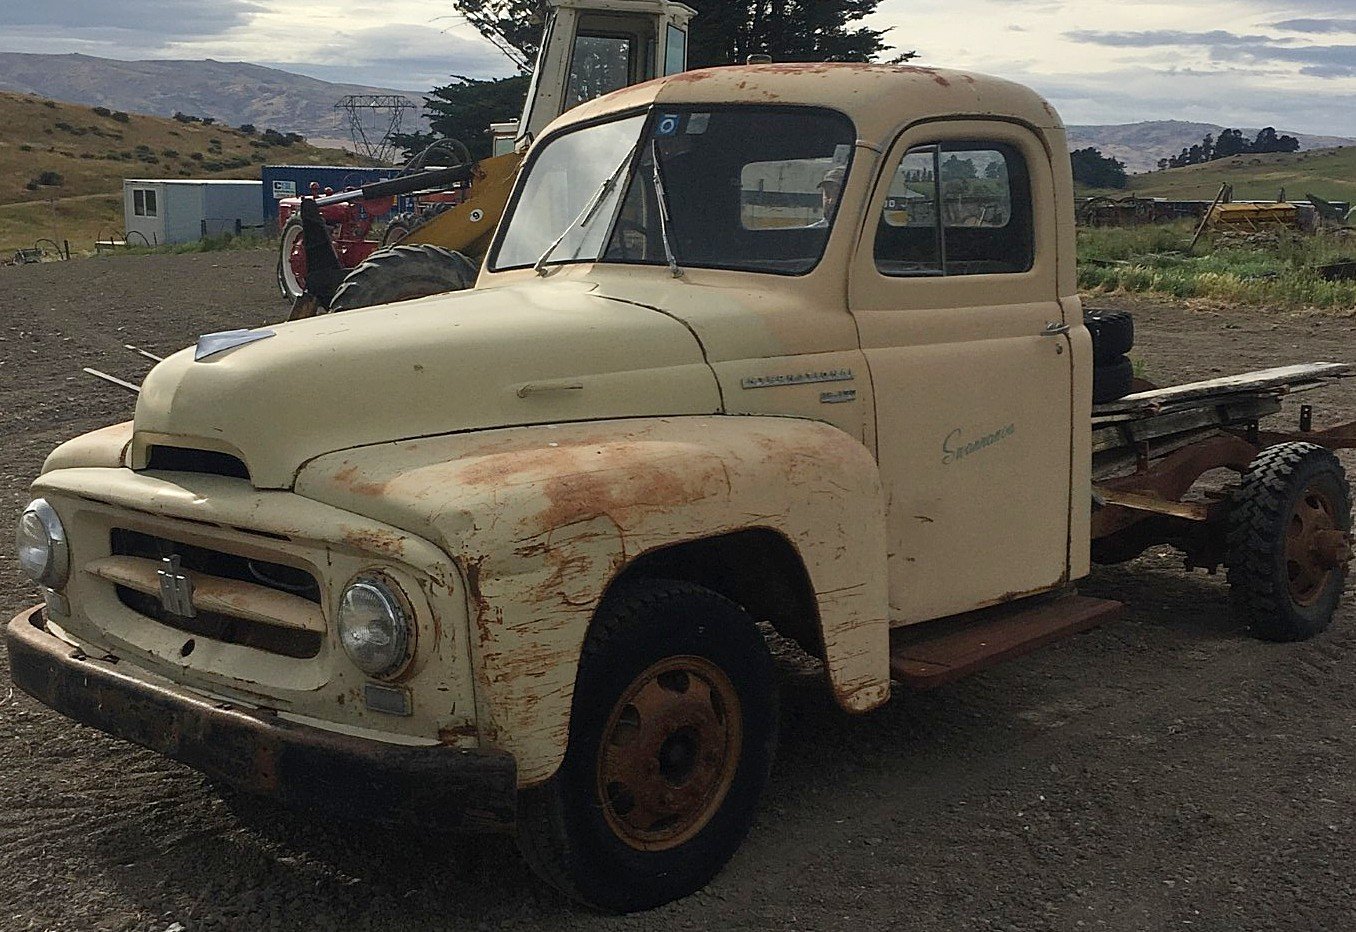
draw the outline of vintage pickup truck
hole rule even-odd
[[[1129,395],[1130,322],[1121,315],[1086,317],[1076,290],[1073,191],[1065,133],[1054,110],[1033,92],[1002,80],[941,70],[876,65],[764,65],[689,72],[625,90],[571,110],[536,141],[474,290],[205,338],[155,367],[142,386],[133,421],[77,438],[51,453],[18,528],[21,561],[45,597],[6,628],[13,681],[60,712],[285,804],[406,826],[514,830],[539,874],[581,900],[609,911],[647,908],[701,888],[743,841],[773,761],[779,702],[767,634],[774,630],[822,660],[825,683],[845,711],[867,713],[899,691],[935,686],[1093,624],[1119,607],[1074,591],[1094,559],[1127,560],[1154,542],[1176,543],[1197,566],[1227,566],[1244,622],[1275,641],[1315,635],[1332,619],[1350,562],[1350,502],[1343,470],[1329,449],[1356,441],[1350,427],[1261,432],[1285,394],[1346,375],[1345,365],[1310,365]],[[1223,466],[1234,479],[1207,495],[1188,491]]]

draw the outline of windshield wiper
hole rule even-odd
[[[533,266],[538,275],[544,276],[546,272],[546,264],[572,230],[588,226],[603,203],[613,190],[636,154],[640,146],[640,140],[635,144],[611,175],[606,179],[580,213],[550,245]]]
[[[681,278],[684,274],[678,263],[673,250],[669,230],[670,216],[669,203],[662,176],[657,139],[651,143],[652,178],[659,209],[660,228],[663,245],[669,268],[674,278]]]

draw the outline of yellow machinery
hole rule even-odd
[[[495,125],[495,155],[470,167],[468,194],[462,202],[419,225],[393,245],[379,250],[346,274],[330,296],[310,289],[330,310],[344,310],[470,287],[509,198],[520,164],[533,139],[560,114],[601,94],[687,69],[688,24],[697,12],[673,0],[546,0],[551,8],[544,29],[542,44],[520,121]],[[315,245],[307,239],[306,254],[311,259]],[[312,230],[323,229],[323,224],[313,220]]]

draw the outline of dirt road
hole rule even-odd
[[[459,840],[310,823],[263,806],[224,798],[196,773],[68,722],[0,684],[0,930],[164,930],[177,922],[189,930],[765,929],[1074,930],[1341,930],[1356,927],[1356,611],[1344,606],[1334,631],[1306,645],[1256,643],[1229,618],[1222,579],[1184,573],[1172,554],[1155,552],[1125,567],[1098,571],[1086,591],[1132,604],[1123,620],[979,677],[855,720],[835,710],[811,671],[785,669],[782,749],[759,823],[732,865],[704,893],[643,916],[610,919],[582,911],[536,882],[507,839]],[[145,370],[122,343],[171,351],[207,331],[259,323],[281,313],[266,253],[111,259],[0,270],[0,616],[6,619],[35,599],[12,557],[12,525],[45,454],[63,438],[131,415],[132,397],[78,374],[83,364],[137,379]],[[1356,321],[1136,305],[1149,377],[1166,381],[1314,359],[1353,361]],[[1356,385],[1317,396],[1321,414],[1356,418]]]

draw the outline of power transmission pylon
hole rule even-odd
[[[334,107],[348,113],[351,139],[358,153],[384,163],[389,162],[395,151],[393,137],[402,130],[405,114],[417,108],[415,104],[406,97],[398,95],[347,95],[339,100]]]

